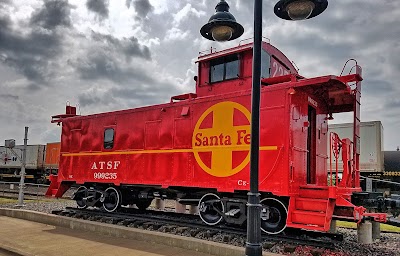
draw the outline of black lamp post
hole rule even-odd
[[[261,74],[261,59],[262,37],[262,0],[254,0],[254,32],[253,55],[252,91],[251,106],[251,132],[250,155],[250,190],[248,194],[247,213],[247,235],[246,248],[245,252],[246,256],[262,256],[261,233],[261,211],[260,196],[258,187],[259,179],[259,160],[260,100]],[[210,18],[208,23],[203,26],[200,31],[201,35],[207,39],[218,41],[229,41],[240,37],[244,31],[243,27],[237,23],[233,15],[229,13],[229,6],[224,0],[220,0],[216,7],[216,13]],[[274,11],[277,16],[283,19],[292,20],[300,20],[312,18],[320,14],[328,7],[328,0],[280,0],[275,6]]]

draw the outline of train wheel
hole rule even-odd
[[[273,198],[266,198],[260,201],[262,206],[261,219],[261,227],[262,231],[268,234],[278,234],[282,232],[286,227],[286,223],[288,211],[284,203],[283,203],[277,199]]]
[[[80,186],[75,193],[75,200],[79,209],[84,209],[88,207],[85,200],[83,199],[86,198],[88,196],[88,192],[87,187],[83,186]]]
[[[199,211],[200,219],[201,217],[202,221],[208,225],[215,225],[219,223],[223,219],[224,207],[223,203],[220,199],[220,197],[212,193],[207,193],[209,194],[206,194],[200,199],[198,207]]]
[[[144,199],[137,201],[135,204],[137,208],[141,210],[145,210],[151,205],[152,201],[152,199]]]
[[[113,187],[109,187],[104,191],[108,194],[105,198],[103,204],[104,209],[108,212],[114,212],[121,204],[121,194],[117,189]]]

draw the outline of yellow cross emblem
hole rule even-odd
[[[231,176],[239,172],[248,164],[249,160],[250,128],[250,112],[242,104],[227,101],[216,104],[207,109],[200,117],[194,129],[192,140],[192,145],[195,158],[202,169],[211,175],[218,177],[226,177]],[[233,156],[234,152],[241,152],[245,152],[246,156],[241,163],[235,166],[233,164],[234,161]],[[207,165],[199,155],[203,152],[207,152],[211,153],[211,162]],[[212,128],[200,128],[205,120],[212,113]],[[243,114],[241,124],[235,125],[235,109],[237,116],[238,111]]]

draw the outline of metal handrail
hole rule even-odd
[[[338,186],[338,168],[339,156],[341,145],[341,141],[338,135],[338,134],[331,132],[330,135],[330,167],[329,176],[330,174],[329,186]],[[333,174],[333,172],[332,160],[333,160],[332,156],[334,156],[335,160],[335,170]],[[333,175],[334,173],[335,175],[335,185],[333,185]],[[335,148],[334,146],[335,144]]]

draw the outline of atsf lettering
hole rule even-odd
[[[94,163],[91,165],[91,170],[117,170],[121,162],[119,161],[100,161],[96,162],[92,162]]]

